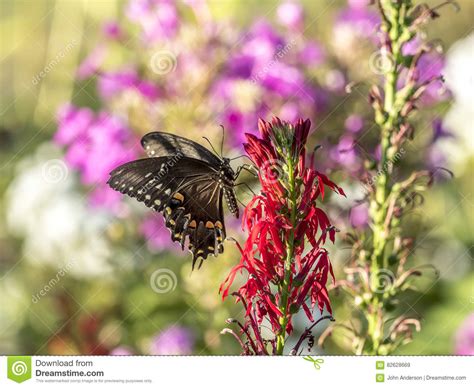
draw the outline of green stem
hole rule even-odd
[[[297,190],[296,186],[293,162],[290,156],[287,160],[288,172],[288,185],[290,204],[290,213],[291,223],[293,227],[289,234],[286,246],[286,252],[283,283],[280,289],[281,298],[280,299],[280,310],[282,314],[279,320],[280,326],[280,330],[277,336],[276,354],[282,356],[286,339],[286,330],[288,322],[288,299],[290,292],[291,266],[294,254],[294,250],[295,236],[294,232],[296,227],[297,209]]]
[[[370,206],[373,229],[373,246],[370,265],[371,279],[371,289],[375,290],[378,286],[378,274],[381,268],[387,268],[386,249],[390,233],[386,226],[386,221],[388,209],[387,199],[391,190],[389,183],[391,170],[389,161],[393,158],[391,138],[398,121],[400,113],[396,103],[397,97],[397,83],[398,79],[397,64],[399,60],[401,47],[400,36],[400,10],[398,5],[390,0],[382,0],[381,4],[387,18],[386,26],[391,43],[391,67],[385,74],[384,95],[384,103],[383,107],[385,120],[380,124],[381,134],[381,158],[378,167],[379,175],[375,187],[375,192]],[[384,308],[384,300],[374,291],[367,313],[368,333],[369,340],[364,353],[378,356],[383,335],[383,316],[379,312]]]

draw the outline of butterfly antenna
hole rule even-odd
[[[240,158],[244,158],[244,157],[249,159],[251,161],[253,160],[247,155],[239,155],[239,156],[228,159],[232,161]]]
[[[204,136],[203,135],[203,139],[205,139],[207,141],[214,152],[215,154],[219,156],[219,155],[208,138]]]
[[[220,125],[222,129],[222,133],[221,146],[221,158],[223,154],[224,139],[226,137],[224,136],[225,134],[224,126],[222,125]]]

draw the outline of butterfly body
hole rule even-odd
[[[149,157],[126,163],[113,170],[108,183],[113,189],[136,199],[152,209],[163,214],[166,226],[171,232],[171,240],[179,242],[183,250],[186,244],[193,255],[193,266],[199,260],[199,268],[210,253],[216,256],[223,251],[223,242],[226,236],[223,213],[224,199],[230,211],[238,218],[239,214],[234,188],[236,174],[230,165],[229,159],[219,157],[197,143],[178,136],[162,132],[153,132],[143,136],[142,145]]]

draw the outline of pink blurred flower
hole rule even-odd
[[[337,92],[343,92],[346,85],[346,79],[344,75],[341,71],[335,69],[330,71],[329,71],[326,76],[325,83],[326,89],[327,87],[330,91]]]
[[[124,33],[120,25],[117,21],[109,21],[105,23],[104,24],[102,30],[105,37],[111,40],[119,40],[123,37]]]
[[[192,354],[194,346],[194,338],[190,330],[184,327],[178,326],[172,326],[157,334],[153,339],[150,348],[150,355],[188,355]]]
[[[166,250],[175,250],[177,251],[181,249],[178,243],[174,243],[170,238],[170,233],[165,225],[164,218],[154,213],[147,216],[140,226],[140,232],[146,240],[148,248],[155,252],[160,252]]]
[[[322,46],[315,42],[307,42],[299,54],[299,59],[306,65],[310,66],[314,66],[322,64],[326,58],[325,52]]]
[[[363,125],[363,120],[361,116],[354,114],[351,115],[346,118],[345,123],[345,129],[350,132],[356,133],[360,131],[362,129]]]
[[[330,150],[330,157],[337,163],[347,167],[356,167],[356,163],[357,157],[355,150],[354,141],[353,137],[349,135],[345,135],[341,137],[341,138],[338,144]]]
[[[142,33],[142,40],[147,44],[152,44],[160,39],[173,37],[177,33],[179,26],[179,16],[174,2],[170,0],[130,0],[126,10],[126,14],[131,21],[135,22],[141,27]]]
[[[339,29],[343,28],[350,31],[355,35],[366,38],[376,38],[376,28],[380,21],[378,14],[373,10],[362,7],[353,7],[351,6],[339,12],[336,20],[334,29]]]
[[[79,109],[70,104],[66,104],[58,109],[57,120],[59,124],[58,129],[54,136],[54,141],[61,145],[69,145],[75,140],[84,137],[89,127],[92,123],[94,119],[94,114],[92,110],[88,108],[81,108]]]
[[[437,118],[433,120],[432,125],[433,132],[432,143],[434,143],[441,139],[446,138],[451,138],[455,137],[450,128],[447,128],[442,119],[438,118]]]
[[[138,93],[152,102],[158,98],[159,94],[158,89],[153,82],[146,80],[141,80],[138,76],[136,70],[128,68],[130,69],[124,69],[112,72],[105,72],[101,74],[98,80],[98,91],[102,98],[109,99],[116,97],[125,91],[130,90]]]
[[[89,195],[88,202],[91,207],[100,208],[104,208],[110,210],[113,214],[120,214],[123,207],[122,202],[122,195],[118,192],[111,190],[106,186],[99,186],[94,189]]]
[[[77,71],[77,76],[80,80],[88,78],[96,74],[99,70],[105,58],[106,53],[106,49],[104,45],[98,45],[82,62],[79,67]]]
[[[471,313],[464,321],[459,328],[455,336],[455,347],[454,354],[459,355],[474,355],[474,313]]]
[[[109,99],[116,96],[125,90],[136,87],[138,81],[138,77],[134,69],[125,69],[117,71],[108,72],[101,74],[98,80],[98,91],[101,97],[105,99]]]
[[[369,219],[369,209],[367,204],[363,203],[361,204],[353,207],[350,212],[350,221],[352,226],[356,228],[364,228],[368,225]]]
[[[444,100],[450,97],[442,81],[437,79],[441,76],[445,65],[445,60],[443,55],[435,50],[431,50],[420,57],[415,70],[414,75],[417,84],[429,83],[420,100],[425,104],[429,104]],[[416,55],[421,48],[426,43],[417,36],[405,44],[402,49],[402,53],[405,55]],[[400,79],[400,84],[401,86],[406,79],[406,70]]]
[[[120,346],[115,348],[110,351],[109,355],[116,356],[125,356],[132,355],[134,354],[132,350],[129,348],[125,346]]]
[[[304,22],[304,12],[302,6],[298,3],[294,1],[286,1],[280,4],[277,10],[277,17],[280,23],[286,27],[293,30],[298,31],[302,30]]]
[[[54,137],[55,142],[66,147],[65,159],[69,166],[79,171],[83,183],[87,185],[100,185],[105,184],[112,169],[123,163],[137,158],[138,153],[137,142],[129,128],[117,117],[103,111],[95,114],[89,108],[77,108],[72,105],[68,104],[59,109],[58,115],[58,129]],[[90,199],[92,204],[96,205],[102,203],[112,206],[116,204],[118,197],[99,190],[94,192]]]
[[[364,8],[370,6],[372,2],[372,0],[348,0],[348,5],[352,8],[354,9],[359,8]]]

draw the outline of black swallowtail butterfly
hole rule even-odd
[[[223,242],[226,236],[223,213],[223,197],[230,211],[238,218],[239,214],[234,188],[234,183],[241,169],[236,174],[230,165],[230,159],[218,156],[196,142],[173,134],[161,132],[150,132],[142,138],[141,143],[149,158],[128,162],[114,169],[107,183],[113,189],[136,199],[156,211],[162,212],[173,241],[179,241],[183,250],[188,237],[188,248],[193,254],[193,269],[198,260],[200,267],[209,254],[216,256],[223,252]]]

